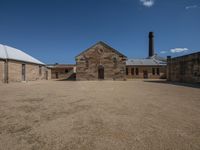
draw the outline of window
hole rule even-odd
[[[89,61],[87,59],[85,63],[86,63],[86,68],[90,67],[89,66]]]
[[[67,69],[65,69],[65,73],[68,73],[70,71]]]
[[[157,68],[157,75],[160,75],[160,70],[161,69]]]
[[[39,66],[39,74],[41,77],[42,73],[42,66]]]
[[[26,79],[26,68],[25,64],[22,64],[22,81],[25,81]]]
[[[134,75],[134,68],[131,68],[131,74]]]
[[[128,68],[126,68],[126,75],[128,75]]]
[[[152,68],[152,74],[155,75],[155,68]]]
[[[139,75],[139,68],[136,68],[136,75]]]
[[[117,58],[115,56],[113,59],[114,66],[116,69],[117,65]]]

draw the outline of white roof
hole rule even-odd
[[[12,47],[0,44],[0,59],[8,59],[20,61],[32,63],[45,65],[45,64],[38,60],[27,54],[22,51]]]
[[[164,65],[165,67],[166,63],[166,62],[154,59],[148,58],[150,59],[147,58],[145,59],[129,59],[126,61],[126,65],[130,65],[143,66],[163,66]]]

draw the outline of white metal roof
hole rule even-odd
[[[126,65],[130,65],[143,66],[159,66],[166,65],[166,62],[150,58],[145,58],[147,59],[129,59],[126,61]]]
[[[12,47],[0,44],[0,59],[8,59],[20,61],[32,63],[45,65],[45,64],[38,60],[27,54],[22,51]]]

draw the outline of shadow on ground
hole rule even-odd
[[[160,83],[165,84],[169,84],[173,85],[182,86],[196,88],[200,88],[200,83],[192,83],[194,84],[190,83],[186,83],[176,82],[172,82],[164,80],[144,80],[144,82],[154,83],[158,83],[162,84]]]

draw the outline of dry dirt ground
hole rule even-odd
[[[168,84],[160,82],[145,82],[141,80],[134,80],[130,81],[102,81],[82,82],[48,81],[23,83],[1,84],[0,87],[0,149],[3,150],[200,150],[200,89],[191,87]]]

